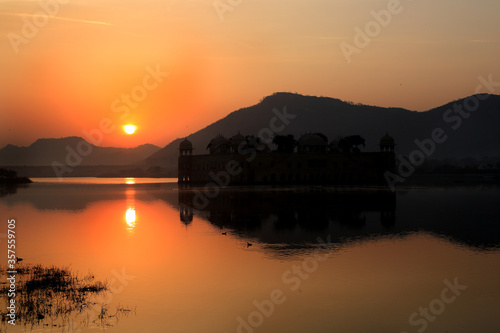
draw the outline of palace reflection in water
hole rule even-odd
[[[242,237],[247,237],[269,244],[286,244],[297,247],[316,242],[318,237],[329,237],[334,244],[354,239],[389,235],[405,235],[418,232],[427,232],[482,249],[499,247],[500,228],[496,222],[496,211],[491,201],[492,196],[497,197],[499,192],[476,188],[465,189],[460,188],[445,190],[427,189],[393,192],[382,189],[359,189],[303,188],[270,188],[258,190],[241,188],[221,190],[216,197],[207,201],[204,209],[195,209],[197,201],[196,196],[200,189],[179,189],[179,200],[180,220],[189,226],[195,214],[223,230],[229,230]],[[477,214],[483,216],[479,220]]]
[[[225,231],[229,231],[240,237],[253,239],[268,244],[286,244],[297,247],[316,242],[317,237],[331,237],[332,242],[341,242],[354,238],[374,237],[386,235],[404,235],[417,232],[427,232],[453,239],[457,242],[480,248],[494,248],[499,245],[500,229],[497,223],[496,203],[500,198],[498,190],[494,188],[457,188],[441,189],[436,188],[403,190],[395,192],[383,189],[332,188],[318,187],[236,187],[221,190],[217,196],[206,201],[202,208],[196,208],[195,196],[201,188],[177,188],[177,184],[150,183],[146,184],[137,183],[134,179],[124,179],[122,184],[37,183],[4,191],[2,201],[10,206],[28,202],[39,210],[83,211],[94,202],[123,200],[121,211],[126,229],[131,232],[136,228],[141,212],[137,210],[137,202],[151,202],[159,200],[179,210],[179,221],[188,226],[198,217]]]
[[[340,242],[350,237],[378,233],[382,234],[391,232],[396,222],[396,193],[382,190],[362,191],[331,191],[308,189],[270,189],[259,191],[239,189],[233,190],[221,191],[218,196],[210,200],[205,208],[199,211],[193,208],[197,191],[179,190],[179,198],[180,220],[188,226],[193,220],[194,210],[202,218],[223,230],[229,230],[241,236],[253,238],[263,243],[274,244],[304,245],[317,242],[318,237],[325,239],[330,238],[332,242]]]

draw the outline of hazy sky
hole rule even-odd
[[[109,119],[116,129],[103,135],[103,145],[129,147],[148,142],[163,146],[175,138],[188,135],[236,109],[258,103],[262,97],[280,91],[338,98],[371,105],[404,107],[413,110],[426,110],[474,93],[479,77],[491,74],[500,81],[499,57],[500,53],[500,0],[402,0],[398,7],[396,1],[362,0],[90,0],[29,1],[0,1],[0,148],[7,144],[28,145],[40,137],[82,136],[82,132],[97,129],[102,119]],[[128,122],[139,126],[135,135],[127,136],[120,127]],[[363,31],[369,26],[370,42],[357,37],[356,27]],[[357,51],[347,56],[340,48],[348,44]],[[382,10],[390,16],[380,14],[384,27],[371,14]]]

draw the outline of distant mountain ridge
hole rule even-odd
[[[74,137],[56,138],[45,138],[39,139],[27,147],[20,147],[9,144],[0,150],[0,166],[49,166],[54,162],[58,162],[66,166],[68,154],[72,155],[71,150],[81,157],[81,161],[78,165],[86,166],[107,165],[133,165],[141,163],[147,157],[160,150],[160,147],[150,144],[146,144],[131,148],[102,147],[93,145],[80,137],[72,136]],[[83,149],[89,149],[89,154],[84,150],[84,154],[78,154]],[[74,159],[69,161],[77,160],[73,157]]]
[[[455,130],[451,126],[457,123],[445,120],[445,113],[456,105],[464,105],[467,98],[457,100],[427,111],[420,112],[397,108],[388,108],[350,103],[335,98],[308,96],[291,93],[276,93],[262,99],[258,104],[231,112],[227,116],[188,136],[194,147],[194,154],[207,154],[206,148],[210,140],[220,133],[228,138],[239,132],[243,135],[258,135],[260,131],[277,134],[293,134],[297,140],[301,134],[308,132],[320,132],[326,135],[330,141],[340,135],[359,134],[366,139],[366,147],[361,151],[378,151],[379,139],[388,132],[396,141],[396,153],[406,155],[418,148],[415,142],[430,138],[433,130],[437,128],[443,129],[447,136],[446,142],[437,145],[431,159],[478,157],[500,157],[500,95],[482,95],[477,110],[470,113],[469,118],[462,118],[460,126]],[[183,138],[178,138],[162,148],[149,144],[142,145],[134,148],[120,148],[92,146],[92,153],[82,158],[81,166],[114,165],[141,165],[146,168],[153,167],[160,167],[169,172],[175,172],[177,168],[178,147]],[[27,147],[20,147],[9,144],[0,150],[0,166],[49,166],[55,161],[66,164],[67,146],[76,152],[78,143],[84,139],[77,137],[67,137],[56,139],[39,139]],[[286,125],[280,118],[286,117]]]
[[[264,128],[272,129],[272,118],[286,109],[286,113],[294,116],[284,128],[276,134],[293,134],[297,140],[304,132],[321,132],[331,140],[339,135],[359,134],[366,139],[366,148],[362,151],[378,151],[379,139],[388,132],[396,141],[396,153],[406,155],[418,148],[414,141],[430,138],[433,130],[441,127],[448,137],[446,141],[438,145],[430,158],[434,159],[449,158],[480,157],[488,156],[493,157],[500,157],[500,95],[476,95],[471,98],[479,96],[486,100],[480,100],[478,109],[462,120],[459,128],[455,129],[450,127],[456,123],[444,118],[446,112],[456,104],[463,105],[467,98],[461,99],[427,111],[420,112],[397,108],[388,108],[349,103],[335,98],[307,96],[291,93],[276,93],[266,97],[258,104],[238,110],[187,137],[194,145],[194,154],[207,154],[206,147],[209,141],[219,133],[229,138],[239,131],[243,135],[256,135]],[[178,146],[182,139],[177,139],[146,159],[146,165],[162,166],[171,169],[177,169]]]

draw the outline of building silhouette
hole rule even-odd
[[[201,185],[213,182],[220,186],[235,185],[270,184],[309,184],[356,185],[385,184],[384,172],[395,170],[394,140],[388,133],[381,138],[379,145],[380,152],[361,152],[358,146],[364,146],[365,141],[361,136],[357,135],[336,138],[329,142],[326,136],[321,133],[306,133],[296,141],[292,135],[284,136],[280,135],[275,137],[273,141],[277,146],[276,150],[271,150],[268,144],[253,135],[244,136],[238,133],[228,139],[220,134],[213,138],[207,145],[208,154],[193,155],[193,144],[186,138],[179,144],[178,173],[178,183],[186,185]]]

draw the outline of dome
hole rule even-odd
[[[231,145],[235,145],[237,146],[242,142],[246,142],[246,138],[238,132],[238,133],[231,137],[230,139]]]
[[[211,140],[207,146],[207,148],[216,149],[221,146],[228,143],[230,141],[220,134]]]
[[[321,136],[317,134],[309,133],[310,134],[305,134],[300,137],[298,141],[298,145],[299,147],[310,146],[326,146],[327,143],[325,141]]]
[[[309,133],[303,135],[299,138],[297,146],[298,146],[298,153],[325,153],[327,146],[327,140],[326,136],[320,133]]]
[[[392,137],[387,133],[380,139],[380,146],[394,146],[395,144],[394,138]]]
[[[339,141],[338,139],[334,139],[330,142],[329,146],[332,147],[337,148],[339,145]]]
[[[193,148],[193,146],[191,142],[186,138],[180,143],[179,148],[181,150],[192,150]]]

